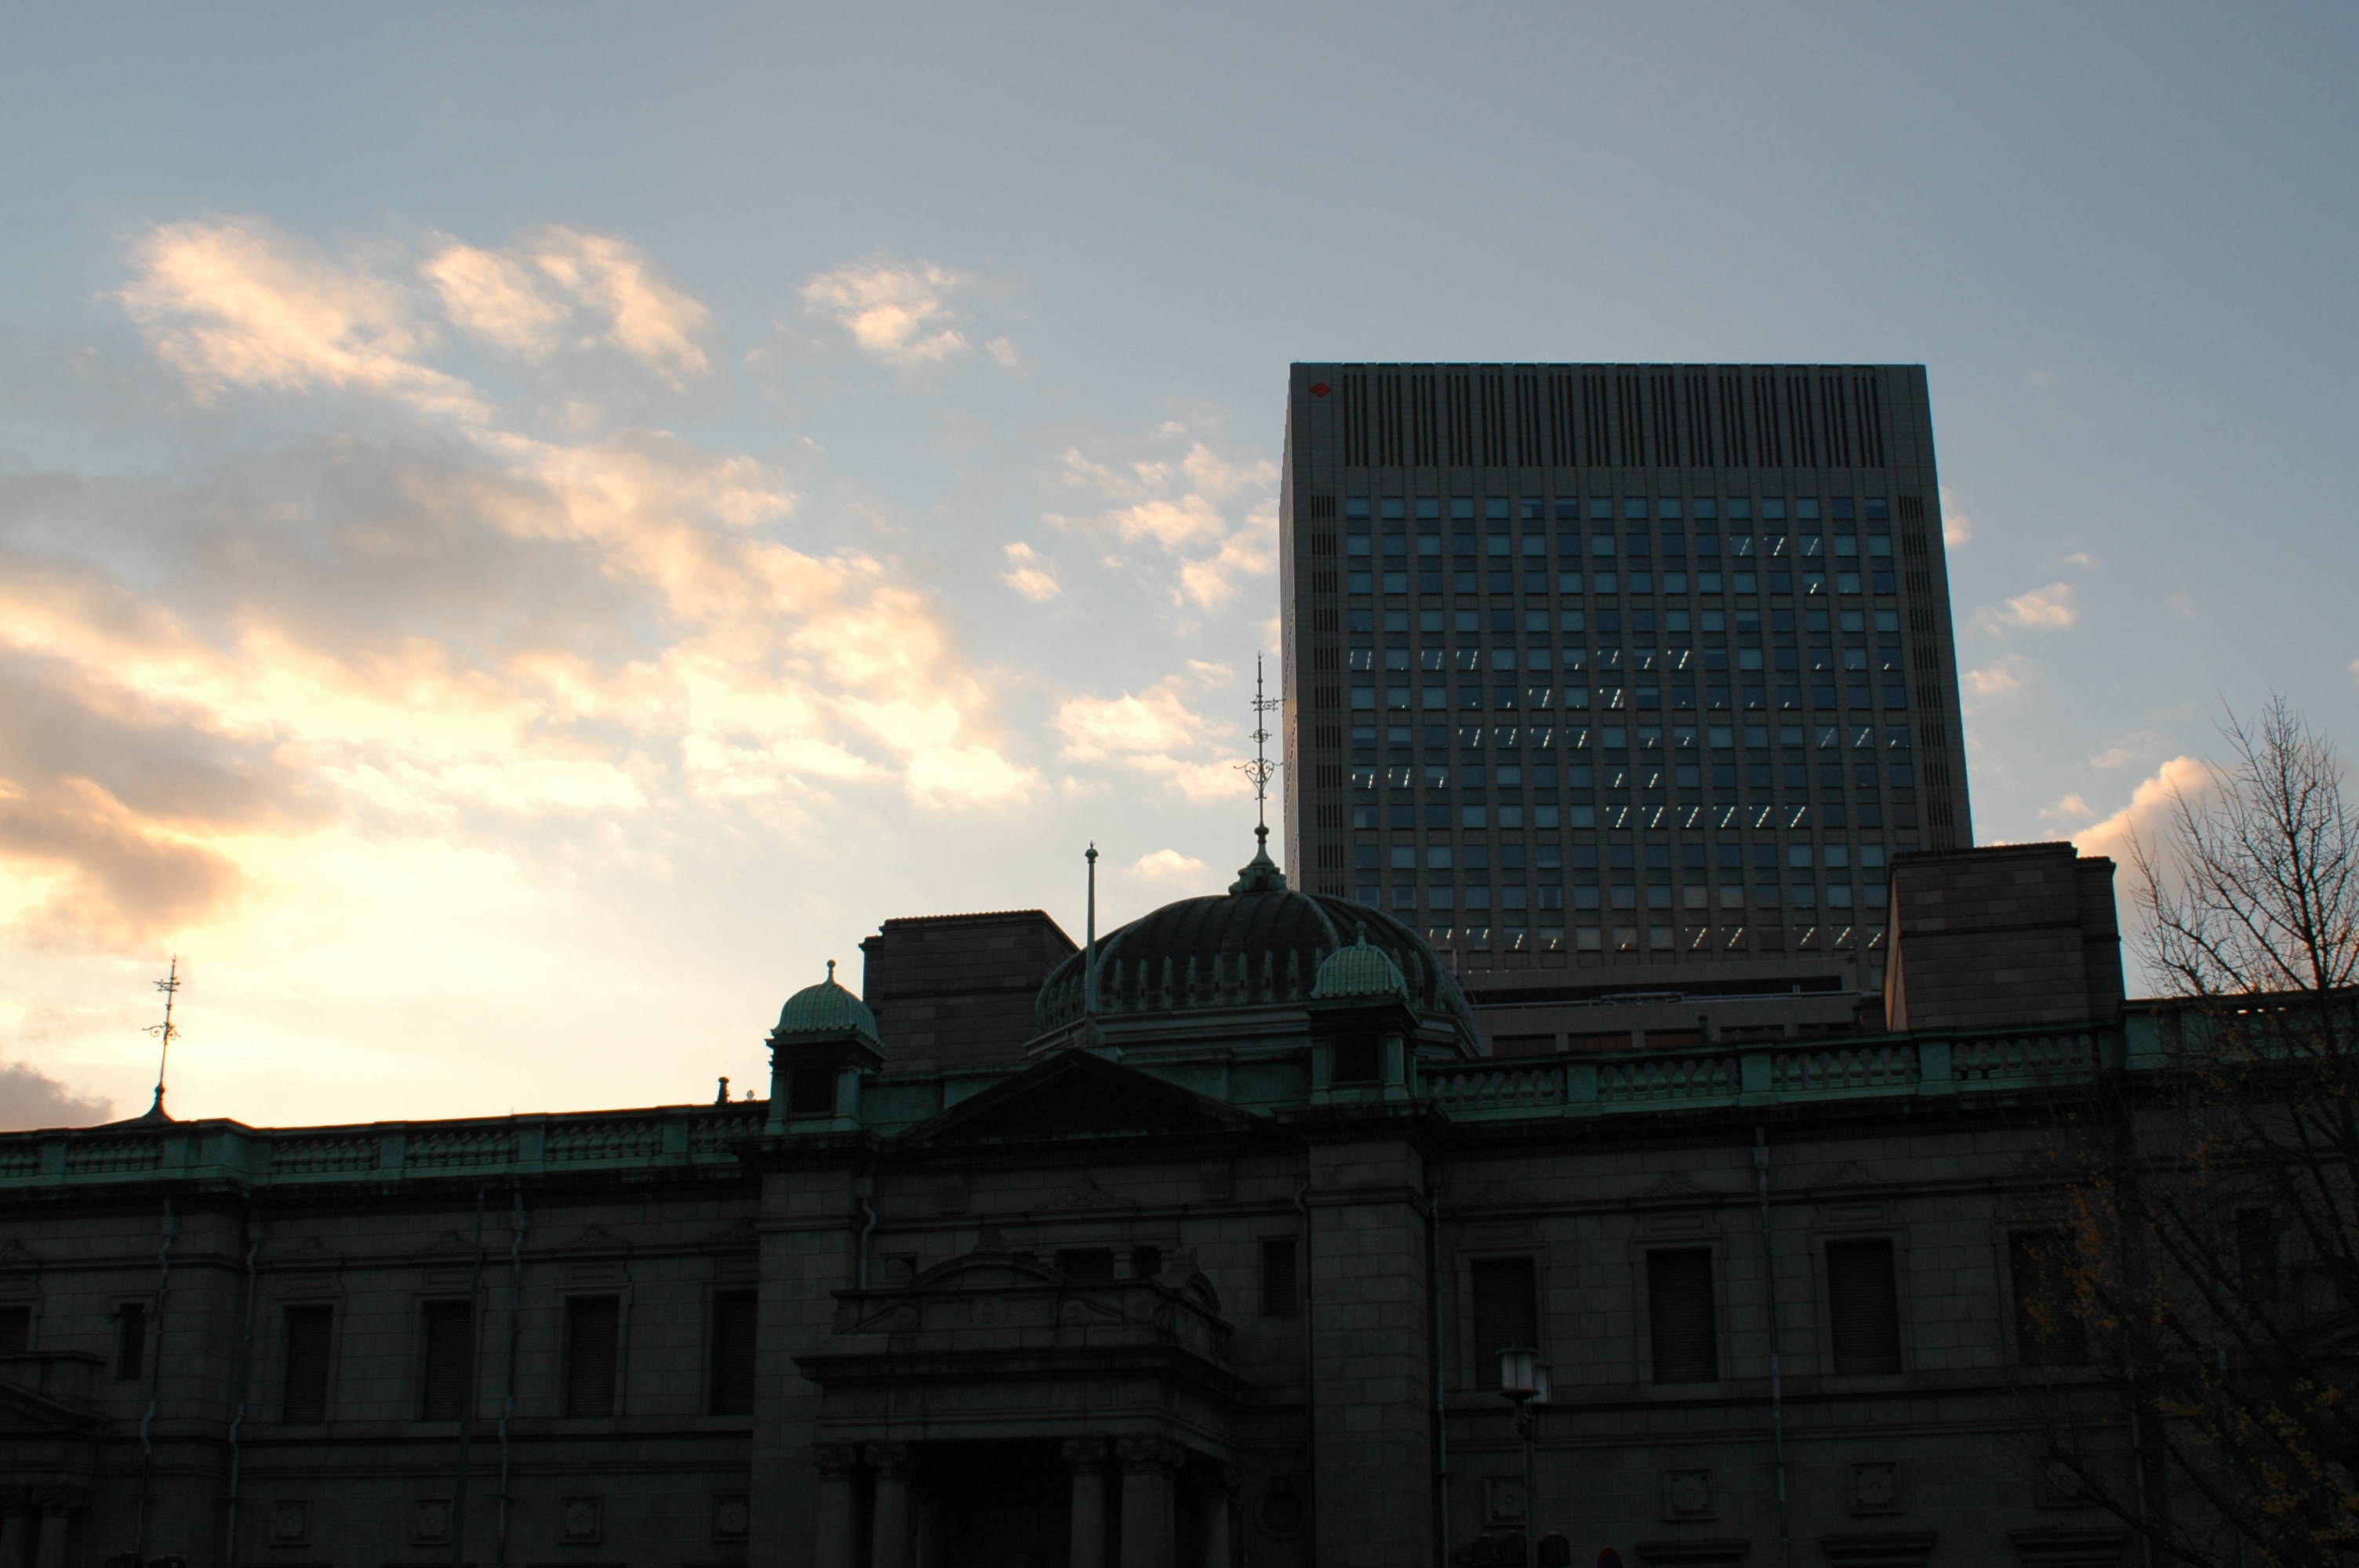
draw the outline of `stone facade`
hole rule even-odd
[[[1875,1033],[1492,1060],[1421,953],[1397,947],[1398,992],[1329,999],[1287,984],[1216,907],[1158,925],[1206,943],[1202,989],[1059,1025],[991,1060],[905,1065],[886,1005],[883,1049],[781,1033],[781,1071],[808,1056],[839,1075],[831,1098],[563,1115],[301,1130],[161,1121],[0,1137],[0,1332],[24,1331],[0,1363],[0,1563],[376,1563],[793,1564],[802,1568],[1354,1568],[1513,1559],[1526,1539],[1560,1534],[1579,1563],[1613,1545],[1632,1563],[2111,1562],[2122,1541],[2099,1515],[2040,1487],[2019,1433],[2010,1236],[2049,1222],[2027,1170],[2045,1078],[2159,1060],[2154,1009],[2048,1030]],[[1495,1352],[1526,1337],[1553,1375],[1524,1449]],[[1254,903],[1252,931],[1315,932],[1335,909],[1307,902],[1283,921]]]

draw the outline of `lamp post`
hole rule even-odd
[[[1529,1346],[1511,1346],[1500,1349],[1500,1394],[1514,1404],[1516,1430],[1523,1444],[1525,1491],[1525,1535],[1532,1552],[1537,1552],[1537,1504],[1535,1476],[1535,1406],[1549,1400],[1549,1367],[1537,1362],[1537,1351]]]

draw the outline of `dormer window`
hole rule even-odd
[[[1372,1033],[1340,1035],[1334,1043],[1332,1080],[1336,1085],[1374,1084],[1381,1080],[1381,1041]]]
[[[835,1068],[823,1066],[793,1068],[789,1080],[789,1113],[795,1115],[822,1115],[831,1113],[834,1108]]]

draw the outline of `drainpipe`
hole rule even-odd
[[[1312,1255],[1312,1213],[1309,1198],[1312,1180],[1306,1169],[1295,1195],[1295,1204],[1301,1216],[1303,1234],[1301,1298],[1304,1408],[1308,1470],[1303,1479],[1308,1495],[1307,1562],[1315,1565],[1318,1562],[1317,1545],[1319,1524],[1316,1469],[1318,1447],[1314,1365],[1315,1340],[1311,1287],[1315,1277]]]
[[[1774,1457],[1779,1522],[1779,1562],[1783,1568],[1791,1568],[1790,1515],[1782,1417],[1782,1382],[1778,1303],[1776,1285],[1774,1248],[1768,1190],[1769,1157],[1765,1128],[1756,1124],[1754,1152],[1761,1235],[1764,1249],[1764,1286],[1768,1334]]]
[[[250,1383],[252,1339],[254,1330],[256,1279],[256,1260],[261,1234],[260,1224],[250,1220],[245,1266],[246,1286],[243,1333],[239,1349],[237,1377],[238,1397],[227,1438],[230,1454],[224,1563],[234,1563],[237,1556],[237,1527],[242,1478],[241,1427],[246,1413]]]
[[[856,1273],[857,1288],[864,1290],[869,1286],[869,1262],[870,1237],[879,1222],[877,1216],[869,1198],[862,1195],[857,1201],[864,1218],[859,1231],[857,1245]]]
[[[514,1190],[510,1269],[512,1300],[505,1371],[504,1401],[498,1426],[501,1458],[501,1474],[495,1560],[500,1568],[506,1568],[510,1523],[512,1460],[510,1424],[516,1406],[516,1373],[522,1297],[521,1252],[528,1222],[519,1183]]]
[[[477,1306],[481,1299],[484,1257],[482,1245],[486,1192],[479,1184],[475,1218],[473,1254],[469,1301],[471,1318],[468,1342],[470,1353],[457,1454],[451,1523],[451,1561],[455,1568],[464,1564],[466,1505],[469,1482],[472,1440],[475,1423],[476,1381],[480,1361],[477,1341]]]
[[[138,1429],[143,1455],[134,1548],[144,1561],[146,1555],[147,1512],[153,1468],[152,1423],[158,1411],[160,1370],[171,1265],[171,1255],[178,1227],[172,1201],[166,1199],[159,1251],[160,1276],[157,1292],[154,1326],[151,1331],[154,1342],[149,1362],[149,1398]]]
[[[1444,1367],[1439,1288],[1440,1260],[1438,1186],[1429,1178],[1427,1189],[1429,1245],[1428,1277],[1430,1357],[1432,1370],[1431,1390],[1435,1440],[1434,1485],[1436,1502],[1436,1568],[1449,1568],[1450,1540],[1449,1464]]]

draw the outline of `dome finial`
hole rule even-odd
[[[836,961],[831,958],[826,961],[827,979],[829,983],[833,983],[836,967]]]

